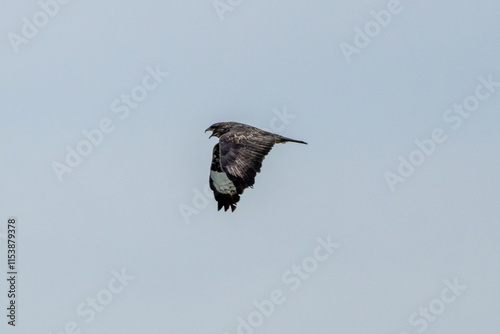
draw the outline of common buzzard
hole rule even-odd
[[[234,211],[242,193],[248,187],[253,187],[256,174],[261,171],[262,161],[272,148],[274,144],[280,143],[291,142],[306,144],[306,142],[296,140],[288,138],[259,129],[245,124],[234,122],[222,122],[213,124],[205,131],[212,131],[210,138],[214,136],[219,138],[219,143],[214,146],[212,162],[210,174],[210,188],[214,191],[214,196],[218,203],[218,211],[222,208],[226,211],[230,208]]]

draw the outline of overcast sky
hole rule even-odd
[[[340,333],[406,334],[425,333],[498,333],[500,233],[500,42],[500,3],[494,0],[456,1],[325,1],[200,0],[188,1],[29,1],[2,1],[0,94],[2,150],[0,184],[1,333],[187,333],[191,334]],[[310,143],[277,145],[266,158],[253,189],[246,189],[234,213],[217,211],[217,204],[207,187],[213,145],[218,141],[204,132],[213,122],[238,121]],[[16,299],[8,298],[7,218],[16,217]],[[16,328],[7,323],[11,299],[16,303]]]

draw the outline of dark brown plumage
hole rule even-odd
[[[219,138],[219,143],[214,146],[210,177],[210,187],[214,192],[214,196],[218,203],[218,211],[223,207],[226,212],[230,207],[233,212],[245,188],[254,186],[256,174],[260,172],[263,161],[265,157],[276,143],[294,142],[303,144],[307,144],[306,142],[295,140],[262,130],[245,124],[234,122],[223,122],[214,124],[205,131],[212,131],[210,138],[214,136]]]

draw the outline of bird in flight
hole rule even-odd
[[[256,174],[260,172],[263,159],[270,151],[274,144],[281,143],[292,142],[306,144],[306,142],[285,137],[256,128],[245,124],[234,122],[220,122],[210,126],[205,132],[212,131],[210,138],[214,136],[219,138],[219,142],[214,147],[210,175],[210,188],[214,191],[214,196],[218,203],[218,211],[222,208],[226,211],[230,208],[234,211],[242,193],[248,187],[253,187]]]

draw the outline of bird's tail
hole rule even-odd
[[[280,137],[278,134],[276,143],[281,143],[292,142],[304,144],[308,145],[307,144],[307,143],[303,141],[296,140],[289,138],[281,136]]]

